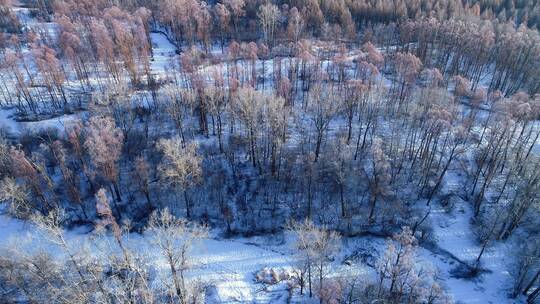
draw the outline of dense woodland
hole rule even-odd
[[[16,121],[31,122],[77,114],[78,119],[66,121],[61,127],[15,132],[6,127],[0,138],[0,198],[9,216],[35,223],[67,255],[66,263],[56,263],[47,253],[0,254],[0,303],[204,303],[208,286],[185,279],[191,245],[216,230],[223,237],[286,234],[296,235],[296,261],[289,285],[292,292],[326,303],[448,303],[452,301],[435,274],[425,274],[415,265],[415,251],[420,248],[437,249],[430,217],[435,205],[451,211],[459,200],[471,208],[470,222],[481,250],[475,261],[463,261],[455,276],[475,279],[485,272],[482,255],[494,245],[509,242],[520,245],[513,252],[508,298],[533,303],[540,300],[540,146],[540,34],[540,2],[533,0],[410,0],[280,0],[276,1],[122,0],[1,0],[0,5],[0,106],[13,111]],[[388,238],[386,250],[374,265],[377,280],[371,284],[332,280],[331,264],[344,238],[367,236]],[[170,275],[160,287],[152,283],[150,268],[128,244],[126,233],[153,232],[152,245],[167,258]],[[112,235],[110,246],[120,249],[116,255],[103,256],[73,251],[62,231],[81,226],[92,226],[92,233]],[[160,64],[151,34],[163,35],[176,51]],[[264,282],[268,274],[258,273],[257,278]]]

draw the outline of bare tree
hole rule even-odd
[[[341,97],[334,95],[328,87],[324,87],[321,85],[315,85],[310,92],[310,102],[308,106],[307,111],[314,126],[316,139],[315,140],[315,162],[318,160],[321,149],[322,142],[331,122],[336,116],[341,105]]]
[[[57,140],[53,142],[50,146],[50,150],[58,164],[64,180],[67,191],[67,195],[70,201],[80,208],[85,218],[88,219],[88,216],[84,206],[83,195],[80,189],[80,180],[79,175],[73,167],[73,163],[68,157],[68,152],[63,146],[61,142]]]
[[[100,269],[110,268],[113,275],[106,278],[106,282],[103,286],[107,286],[107,292],[112,302],[147,303],[152,303],[152,294],[148,280],[148,271],[145,266],[141,263],[142,257],[129,247],[125,237],[125,233],[129,228],[125,225],[121,227],[112,213],[106,191],[102,188],[95,194],[97,214],[102,218],[97,222],[95,231],[97,236],[104,236],[100,239],[101,245],[96,243],[96,247],[104,256],[94,261]],[[113,240],[120,249],[121,255],[119,258],[115,252],[111,250],[112,244],[109,243],[109,238],[103,234],[108,226],[112,232]],[[97,269],[93,265],[89,272],[98,276],[102,275],[103,270]]]
[[[289,14],[289,18],[287,27],[287,31],[290,39],[296,44],[299,40],[301,36],[304,29],[305,23],[303,18],[296,7],[294,7],[290,9]]]
[[[231,14],[233,25],[235,32],[236,39],[240,38],[239,37],[239,34],[240,18],[244,16],[246,14],[245,7],[245,0],[224,0],[223,2],[228,8]]]
[[[170,269],[175,293],[180,303],[193,303],[193,298],[197,298],[197,295],[190,294],[191,290],[187,287],[188,283],[184,273],[190,268],[191,252],[194,246],[208,235],[208,231],[206,227],[184,221],[176,218],[166,208],[163,211],[155,212],[151,215],[147,230],[150,235],[152,243],[159,247],[163,256],[164,256]]]
[[[288,120],[290,116],[290,111],[286,104],[285,99],[275,96],[268,96],[266,100],[266,104],[264,112],[264,118],[266,125],[266,129],[265,133],[267,134],[269,148],[270,166],[272,174],[273,176],[276,172],[281,162],[281,158],[283,147],[287,137],[288,129]]]
[[[21,217],[23,218],[29,216],[33,209],[29,202],[27,193],[27,189],[22,185],[17,184],[16,180],[10,177],[5,177],[0,183],[0,201],[8,204],[8,209],[11,214],[16,217]]]
[[[96,283],[92,276],[88,274],[84,264],[84,258],[88,253],[84,251],[84,246],[78,246],[79,250],[73,248],[72,244],[69,243],[64,234],[64,228],[60,225],[65,218],[64,212],[60,210],[52,210],[47,216],[35,215],[32,218],[32,222],[43,232],[46,239],[63,250],[78,275],[78,279],[70,279],[73,281],[68,283],[80,293],[88,293],[92,290],[99,290],[103,297],[101,300],[108,302],[106,293],[101,283]]]
[[[388,157],[383,149],[381,138],[377,138],[372,145],[372,151],[371,166],[367,169],[365,171],[369,181],[370,203],[368,221],[371,222],[374,220],[377,203],[381,198],[386,198],[393,193],[389,186],[391,177],[390,176],[390,165]]]
[[[538,297],[538,289],[537,282],[540,277],[540,245],[537,239],[533,241],[520,242],[519,250],[520,249],[516,260],[512,267],[512,273],[515,279],[512,294],[513,297],[517,297],[521,294],[528,296],[532,301],[529,302],[534,304],[534,299]]]
[[[406,286],[406,281],[411,279],[414,271],[415,261],[415,244],[416,240],[408,227],[404,227],[401,233],[394,235],[392,240],[389,239],[387,243],[387,248],[384,254],[379,259],[377,263],[377,272],[379,277],[378,290],[378,297],[382,296],[386,289],[391,294],[395,293],[401,286]],[[387,286],[383,284],[388,281],[391,285]],[[404,296],[401,293],[399,297]]]
[[[225,35],[230,31],[229,27],[230,27],[231,14],[230,12],[225,5],[221,3],[217,3],[214,7],[215,14],[218,21],[218,25],[220,29],[219,33],[220,33],[221,46],[222,52],[223,52],[225,41]]]
[[[271,3],[267,3],[261,6],[260,5],[257,15],[263,29],[265,43],[268,45],[273,45],[275,28],[277,23],[280,12],[277,6]]]
[[[103,217],[98,223],[98,228],[104,228],[110,226],[113,233],[114,238],[122,251],[125,263],[124,267],[131,268],[132,266],[130,254],[128,248],[124,244],[122,238],[123,231],[121,227],[114,216],[110,207],[109,199],[106,193],[105,189],[101,188],[95,195],[96,203],[96,210],[99,216]]]
[[[42,157],[37,153],[29,157],[22,149],[11,146],[10,153],[11,171],[16,179],[22,180],[32,193],[32,197],[37,198],[40,204],[33,204],[33,208],[44,214],[55,207],[58,207],[58,200],[54,200],[54,194],[49,192],[53,189],[53,182],[47,171]]]
[[[114,121],[109,117],[96,117],[91,117],[86,128],[87,136],[84,145],[88,152],[94,165],[103,178],[112,185],[114,192],[117,201],[121,201],[121,196],[119,186],[119,170],[118,166],[122,150],[123,142],[124,137],[121,130],[117,128]]]
[[[157,144],[157,148],[163,153],[163,157],[162,161],[158,167],[158,170],[163,181],[178,188],[183,192],[187,217],[191,219],[191,203],[188,197],[188,190],[199,182],[202,175],[201,158],[197,152],[197,144],[193,143],[184,146],[179,137],[174,137],[170,139],[161,139]]]
[[[412,85],[413,85],[420,71],[422,64],[421,60],[413,54],[409,53],[397,53],[395,57],[395,66],[398,77],[398,81],[393,83],[399,87],[394,86],[394,90],[396,98],[400,107],[402,103],[404,103],[410,94]]]
[[[264,102],[266,99],[264,95],[250,87],[245,88],[241,88],[234,97],[231,102],[231,109],[234,115],[242,122],[248,133],[250,148],[250,154],[253,167],[260,166],[258,154],[257,140],[260,131],[257,127],[262,118]]]
[[[210,86],[205,89],[206,98],[205,98],[209,112],[212,116],[213,127],[215,136],[215,131],[217,128],[218,143],[220,152],[223,152],[223,121],[223,115],[225,111],[227,104],[227,97],[224,92],[223,88],[219,88],[215,86]]]
[[[331,155],[328,160],[329,164],[328,169],[332,181],[337,188],[339,193],[339,199],[342,219],[350,216],[348,209],[346,193],[348,183],[351,182],[352,173],[354,169],[351,162],[352,160],[352,155],[344,137],[339,137],[332,141],[330,152],[331,150]]]
[[[163,87],[164,106],[166,111],[170,116],[174,122],[175,126],[180,132],[181,139],[185,144],[185,123],[184,121],[188,115],[193,104],[195,98],[192,91],[188,90],[184,90],[177,86],[178,85],[170,84]]]
[[[313,297],[312,282],[313,271],[316,271],[319,280],[318,285],[320,294],[324,284],[323,281],[326,275],[327,268],[328,264],[339,250],[341,245],[340,240],[340,236],[336,233],[332,231],[328,231],[324,226],[320,228],[314,225],[312,221],[307,220],[303,222],[293,224],[291,228],[296,238],[295,247],[299,254],[298,258],[302,261],[299,265],[307,265],[308,284],[309,290],[309,296]],[[305,273],[303,270],[299,272],[303,275]]]
[[[153,209],[152,203],[150,197],[150,166],[143,156],[138,156],[135,160],[133,175],[135,181],[136,181],[139,191],[144,194],[148,204],[148,209],[151,210]]]

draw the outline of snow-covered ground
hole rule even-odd
[[[450,259],[435,255],[431,255],[429,260],[441,270],[447,286],[456,302],[469,303],[516,303],[512,300],[507,299],[512,278],[507,270],[512,259],[511,250],[506,244],[497,244],[493,247],[489,247],[481,257],[482,268],[488,270],[478,277],[471,279],[460,279],[453,277],[451,273],[459,263]],[[476,260],[481,250],[480,246],[475,242],[470,221],[472,213],[469,206],[462,204],[457,204],[453,213],[448,215],[442,207],[432,209],[430,216],[438,246],[463,261],[471,263]]]
[[[209,238],[197,245],[193,252],[193,265],[188,274],[190,278],[200,280],[216,287],[209,296],[217,303],[280,303],[286,299],[286,291],[284,286],[269,287],[256,282],[254,274],[265,267],[277,269],[290,269],[295,261],[292,252],[292,242],[281,236],[223,239],[214,231]],[[445,286],[456,303],[516,303],[505,296],[510,279],[505,269],[505,253],[508,249],[501,245],[489,250],[483,257],[483,267],[490,271],[473,280],[454,278],[451,273],[459,263],[444,254],[437,254],[425,248],[419,248],[418,255],[420,263],[437,271]],[[479,251],[469,234],[468,223],[469,214],[459,207],[454,215],[448,215],[436,209],[432,217],[440,222],[435,228],[439,246],[461,259],[468,261],[475,258]],[[14,245],[32,250],[44,249],[62,258],[61,250],[48,243],[43,236],[32,224],[11,218],[6,215],[0,215],[0,251]],[[372,280],[374,272],[370,267],[360,262],[354,262],[349,265],[343,263],[344,258],[358,250],[379,251],[374,256],[382,254],[384,247],[384,240],[380,238],[366,237],[344,240],[344,247],[333,264],[334,276],[350,276],[352,272],[365,280]],[[160,254],[151,244],[147,235],[132,233],[126,236],[129,246],[148,258],[161,275],[167,275],[167,266]],[[80,228],[64,232],[75,253],[85,246],[113,249],[98,244],[111,241],[107,239],[93,239],[87,229]],[[295,300],[302,300],[296,296]]]
[[[67,114],[52,118],[37,121],[19,122],[15,119],[15,108],[0,108],[0,129],[4,130],[10,137],[16,137],[26,132],[34,132],[32,133],[43,131],[49,129],[55,129],[61,134],[62,134],[66,126],[82,117],[85,113],[73,114]]]
[[[255,281],[254,273],[266,267],[280,269],[290,268],[294,263],[290,242],[280,242],[279,238],[264,237],[245,239],[220,239],[215,232],[212,238],[206,239],[196,248],[190,277],[211,283],[215,288],[210,296],[215,302],[222,303],[248,302],[253,303],[273,303],[285,301],[286,293],[284,286],[269,288]],[[509,245],[498,243],[488,249],[482,258],[482,267],[488,271],[471,280],[454,277],[452,273],[460,263],[447,254],[437,253],[424,248],[418,249],[418,257],[426,266],[435,268],[439,273],[445,287],[456,303],[516,303],[507,297],[511,278],[507,270],[512,257]],[[461,201],[450,214],[435,202],[429,218],[433,226],[435,239],[438,247],[465,262],[472,262],[481,250],[472,231],[470,206]],[[1,215],[0,223],[0,249],[14,243],[21,245],[23,239],[31,239],[27,246],[34,248],[44,247],[52,252],[61,252],[45,242],[33,225]],[[378,249],[378,255],[382,254],[384,243],[382,239],[367,238],[359,239],[349,239],[333,266],[336,276],[352,273],[363,274],[365,279],[373,279],[373,271],[369,266],[362,264],[342,265],[343,257],[362,248]],[[1,109],[0,114],[0,128],[6,128],[11,135],[17,136],[26,130],[41,130],[52,127],[62,131],[67,123],[78,118],[83,114],[65,115],[45,120],[32,122],[18,122],[14,120],[15,109]],[[178,59],[174,47],[162,33],[152,33],[152,42],[154,49],[153,71],[158,74],[166,74],[172,60]],[[134,233],[129,235],[129,246],[145,253],[162,275],[167,273],[166,264],[156,250],[152,250],[146,236]],[[80,248],[83,243],[91,246],[90,235],[83,228],[70,231],[65,234],[75,248]],[[447,187],[460,186],[450,172],[447,178]],[[273,67],[272,61],[266,61],[266,77],[270,78]]]
[[[273,295],[263,292],[260,285],[256,284],[254,280],[254,273],[266,267],[285,268],[292,264],[292,256],[288,254],[289,249],[286,244],[274,246],[262,246],[261,240],[251,239],[220,239],[210,237],[195,247],[193,254],[192,269],[189,273],[190,278],[209,283],[215,286],[215,291],[211,296],[220,303],[235,302],[248,302],[267,303]],[[60,258],[62,257],[62,251],[47,241],[34,225],[0,214],[0,252],[9,247],[21,248],[33,252],[44,250]],[[125,237],[129,239],[128,246],[147,258],[161,275],[166,275],[168,270],[166,262],[155,248],[150,243],[149,236],[133,233]],[[110,239],[91,240],[90,235],[86,229],[81,228],[65,232],[65,237],[73,253],[87,246],[98,248],[108,248],[103,244],[110,243]],[[265,238],[266,243],[269,238]]]
[[[20,133],[20,124],[16,121],[15,121],[14,117],[16,110],[13,108],[10,109],[6,108],[4,109],[0,109],[0,129],[10,135],[19,135]]]
[[[151,32],[150,35],[152,46],[153,52],[153,56],[152,60],[151,65],[152,72],[158,74],[165,73],[174,67],[170,66],[173,64],[178,64],[178,62],[174,63],[174,59],[175,60],[178,60],[176,53],[176,47],[167,39],[166,35],[160,32]]]
[[[212,236],[198,245],[193,253],[193,267],[189,274],[191,278],[207,281],[216,287],[211,296],[215,302],[224,303],[244,302],[255,303],[273,303],[283,301],[286,290],[268,288],[255,281],[254,273],[266,267],[275,268],[290,268],[294,263],[290,242],[280,237],[264,237],[222,239],[215,231]],[[511,259],[509,244],[498,243],[488,249],[482,258],[482,267],[488,271],[472,280],[456,278],[451,274],[459,262],[445,254],[422,248],[418,251],[419,259],[424,263],[438,270],[446,288],[457,303],[516,303],[506,297],[511,279],[507,269]],[[458,202],[453,212],[449,213],[435,202],[428,220],[433,223],[434,235],[437,246],[461,260],[468,262],[472,261],[479,255],[480,247],[475,239],[470,221],[471,215],[470,207],[464,202]],[[5,215],[0,215],[0,250],[14,245],[37,249],[42,248],[60,257],[62,252],[47,242],[33,225],[9,217]],[[67,123],[81,117],[82,114],[65,115],[45,120],[30,122],[18,122],[14,120],[15,109],[0,109],[0,128],[7,130],[10,135],[17,136],[28,130],[42,130],[46,128],[55,128],[62,131]],[[373,275],[371,267],[360,263],[346,265],[342,263],[344,257],[360,248],[379,250],[378,254],[382,253],[384,243],[381,239],[367,238],[345,240],[344,247],[333,267],[337,275],[364,274],[367,280]],[[175,46],[160,32],[151,33],[153,51],[152,72],[160,77],[166,76],[175,64],[179,64]],[[145,254],[158,270],[163,274],[167,272],[166,264],[159,254],[149,243],[148,236],[133,233],[127,236],[130,240],[129,246]],[[95,246],[87,230],[81,228],[65,232],[66,236],[73,249],[79,249],[88,246]],[[44,28],[43,33],[52,36],[57,32],[54,23],[38,22],[31,17],[28,9],[18,8],[17,12],[26,27]],[[264,78],[271,82],[274,65],[273,60],[266,60]],[[257,60],[255,64],[258,70],[262,72],[262,60]],[[216,67],[211,65],[201,68],[209,73]],[[390,86],[390,80],[382,76],[382,82]],[[451,174],[447,181],[453,181]]]

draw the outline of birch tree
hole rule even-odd
[[[184,220],[178,219],[167,210],[169,209],[165,209],[159,212],[157,211],[151,215],[146,232],[150,234],[151,242],[159,248],[169,267],[174,288],[174,292],[179,302],[183,304],[188,303],[195,303],[193,299],[197,297],[189,287],[186,272],[190,267],[191,254],[194,248],[200,241],[208,236],[208,231],[206,227],[191,223]]]
[[[195,185],[199,183],[202,175],[202,169],[201,164],[202,160],[197,151],[198,146],[194,143],[184,145],[178,136],[168,139],[160,139],[157,144],[157,149],[163,153],[163,157],[161,162],[158,167],[158,171],[162,180],[166,183],[175,187],[183,193],[187,218],[191,218],[192,213],[191,209],[192,205],[188,195],[188,190]]]

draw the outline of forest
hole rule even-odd
[[[426,303],[540,303],[540,0],[169,0],[0,0],[0,303],[183,303]]]

